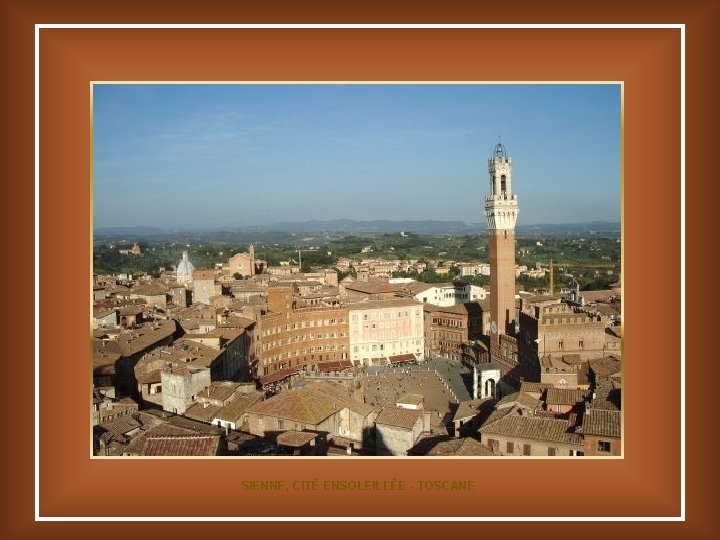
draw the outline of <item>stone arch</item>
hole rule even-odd
[[[485,380],[483,391],[483,397],[495,397],[496,382],[493,378],[489,378]]]

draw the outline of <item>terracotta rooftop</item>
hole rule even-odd
[[[547,405],[575,405],[575,404],[583,401],[587,395],[586,391],[578,389],[551,388],[547,390],[546,401]]]
[[[408,362],[415,361],[416,359],[415,355],[411,353],[406,353],[408,354],[403,354],[399,355],[389,356],[389,359],[392,364],[398,364]]]
[[[277,444],[290,447],[297,448],[304,446],[312,441],[317,437],[316,433],[311,432],[289,431],[285,431],[277,436],[276,440]]]
[[[187,408],[183,414],[185,416],[202,422],[211,423],[221,408],[221,406],[198,402],[196,401]]]
[[[278,382],[294,375],[298,373],[298,367],[290,367],[265,376],[259,379],[259,383],[264,386]]]
[[[375,419],[376,424],[386,425],[403,428],[404,429],[412,429],[415,424],[420,420],[421,420],[424,413],[420,410],[411,410],[393,406],[384,407]]]
[[[583,438],[578,434],[569,432],[570,425],[568,420],[563,420],[512,414],[508,414],[499,419],[488,423],[480,428],[480,432],[486,435],[495,435],[519,439],[532,439],[578,446],[583,446]]]
[[[349,360],[335,360],[331,361],[319,362],[317,365],[318,370],[323,373],[326,372],[341,371],[353,368],[353,363]]]
[[[250,413],[271,416],[291,420],[309,425],[317,425],[342,408],[342,404],[330,397],[315,391],[314,387],[307,385],[301,388],[281,393],[266,400],[257,403],[250,408]]]
[[[115,435],[124,435],[131,431],[132,431],[141,427],[141,423],[134,419],[132,415],[123,415],[113,420],[100,424],[105,429]]]
[[[164,320],[141,326],[137,328],[123,333],[118,336],[116,342],[120,350],[118,352],[127,357],[149,348],[161,341],[173,335],[176,329],[175,321],[170,320]]]
[[[524,392],[517,392],[505,396],[499,400],[496,406],[499,409],[512,406],[516,404],[532,410],[538,409],[541,403],[540,400]]]
[[[149,456],[212,456],[217,454],[221,437],[217,436],[187,435],[189,436],[171,436],[149,437],[146,440],[142,451],[142,455]]]
[[[253,405],[261,399],[262,395],[259,391],[246,394],[241,394],[237,396],[230,402],[219,410],[214,418],[226,421],[237,423],[241,418],[249,409]]]
[[[485,398],[483,399],[469,400],[460,402],[452,420],[457,421],[476,416],[487,407],[495,402],[493,398]]]
[[[316,425],[343,408],[347,407],[367,417],[374,409],[368,405],[352,401],[347,398],[347,388],[336,388],[334,383],[322,381],[307,384],[300,388],[283,392],[264,401],[258,402],[249,409],[250,413],[277,417],[303,423],[309,425]]]
[[[439,443],[428,452],[427,456],[491,456],[495,454],[487,447],[471,437],[466,438],[459,438]]]
[[[520,392],[529,393],[537,393],[542,394],[546,389],[553,388],[553,384],[534,382],[525,382],[525,381],[521,383]]]
[[[146,284],[135,287],[132,291],[132,293],[140,296],[157,296],[166,294],[168,290],[165,286],[159,283],[156,282],[152,283]]]
[[[601,409],[592,409],[588,408],[585,412],[580,432],[586,435],[592,435],[619,438],[621,437],[621,413],[619,410]]]

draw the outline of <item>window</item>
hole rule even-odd
[[[529,456],[530,454],[531,456],[531,446],[528,444],[524,444],[523,449],[523,455]]]
[[[585,348],[584,347],[584,341],[582,340],[580,340],[578,344],[578,348],[581,349]]]
[[[548,448],[547,452],[548,454],[548,456],[555,456],[556,454],[556,449],[554,448]]]
[[[515,453],[514,452],[514,443],[512,442],[507,442],[506,449],[506,453],[511,454]]]
[[[563,341],[561,340],[559,341],[558,342],[558,350],[563,350]]]
[[[602,440],[598,441],[597,451],[599,452],[608,453],[611,451],[611,443],[608,441],[600,441]]]

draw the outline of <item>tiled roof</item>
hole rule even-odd
[[[239,383],[235,383],[228,381],[215,381],[208,387],[197,394],[198,399],[210,399],[220,401],[224,401],[228,399],[239,389],[240,385]]]
[[[161,383],[161,369],[156,369],[146,373],[136,376],[137,382],[142,384]]]
[[[323,392],[316,384],[309,384],[301,388],[281,393],[267,400],[256,403],[248,410],[252,414],[258,414],[287,419],[309,425],[317,425],[343,407],[344,403],[335,397]]]
[[[118,336],[117,341],[123,356],[130,356],[152,346],[160,341],[169,337],[175,332],[176,328],[175,322],[166,320],[142,326],[138,328],[122,334]]]
[[[130,306],[124,306],[119,309],[119,315],[123,316],[134,315],[140,315],[143,311],[143,306],[132,305]]]
[[[129,432],[141,427],[141,424],[131,415],[123,415],[111,421],[99,424],[108,431],[116,435],[124,435]]]
[[[209,423],[214,419],[221,408],[221,406],[204,403],[196,402],[188,407],[183,414],[187,417],[200,421]]]
[[[94,351],[93,358],[93,365],[96,370],[99,368],[106,366],[110,368],[114,371],[115,364],[121,357],[120,353],[108,352],[102,350]]]
[[[580,389],[552,388],[547,390],[546,401],[547,405],[574,405],[584,400],[587,394],[587,392]]]
[[[520,392],[535,393],[542,394],[546,390],[550,388],[554,388],[552,384],[533,382],[527,382],[525,381],[521,383]]]
[[[396,364],[414,361],[416,360],[415,354],[410,353],[405,354],[390,356],[389,359],[392,364]]]
[[[159,283],[150,283],[148,284],[139,286],[133,289],[131,293],[141,296],[154,296],[163,295],[167,293],[168,291],[166,287]]]
[[[540,401],[529,394],[522,392],[517,392],[505,396],[497,403],[496,408],[504,408],[516,404],[529,409],[534,410],[540,406]]]
[[[484,399],[469,400],[460,402],[458,408],[453,417],[453,421],[457,421],[478,415],[485,406],[494,401],[493,398],[482,398]]]
[[[375,423],[408,429],[412,429],[415,424],[422,418],[423,412],[419,410],[413,410],[390,406],[388,407],[384,407],[375,419]]]
[[[581,436],[575,433],[568,433],[569,424],[567,420],[552,419],[512,414],[507,414],[501,418],[480,428],[480,432],[487,435],[495,435],[520,439],[533,439],[572,445],[582,446],[583,440]]]
[[[335,360],[331,361],[319,362],[317,365],[318,370],[321,372],[325,372],[340,371],[353,368],[353,363],[349,360]]]
[[[285,431],[277,436],[276,442],[280,445],[292,447],[301,447],[309,443],[317,437],[316,433],[311,432],[289,431]]]
[[[142,451],[142,455],[149,456],[212,456],[217,454],[220,441],[220,436],[187,435],[189,436],[175,436],[147,437]]]
[[[468,438],[460,438],[439,443],[428,452],[427,456],[490,456],[495,454],[489,448],[469,436]]]
[[[596,378],[601,377],[607,377],[621,370],[621,362],[617,358],[611,357],[590,360],[590,366],[595,375]]]
[[[583,434],[619,438],[621,437],[621,412],[617,410],[601,409],[587,409],[583,418],[583,423],[580,429]]]
[[[615,411],[620,410],[616,404],[609,400],[603,399],[594,399],[592,402],[590,407],[594,410],[611,410]]]
[[[258,392],[254,392],[249,394],[242,394],[234,399],[229,403],[218,411],[215,417],[217,419],[225,421],[237,422],[249,408],[260,400],[262,394]]]
[[[289,367],[274,373],[265,376],[259,379],[259,383],[263,386],[277,382],[278,382],[298,373],[298,367]]]

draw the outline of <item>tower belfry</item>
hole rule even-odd
[[[490,178],[490,194],[485,197],[485,214],[487,219],[489,236],[491,281],[490,286],[490,334],[494,341],[499,334],[513,333],[516,319],[515,308],[515,226],[519,209],[517,197],[512,190],[512,161],[502,143],[498,142],[488,160],[488,170]]]

